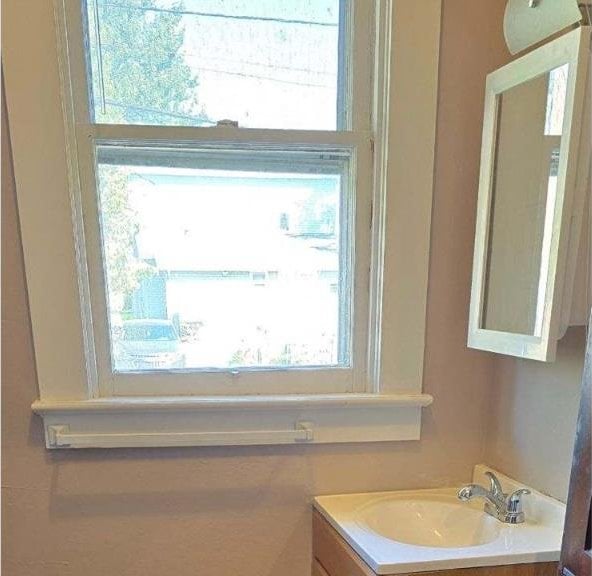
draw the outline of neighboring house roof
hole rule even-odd
[[[233,179],[151,175],[150,183],[137,179],[135,190],[136,196],[135,205],[140,221],[141,232],[138,236],[138,254],[140,258],[154,261],[158,268],[165,271],[297,271],[301,273],[324,271],[335,271],[339,269],[338,241],[315,214],[314,210],[329,206],[335,211],[336,194],[334,177],[306,182],[301,179],[279,178],[275,181],[269,178]],[[282,216],[291,210],[289,230],[282,229]],[[302,206],[308,210],[303,217]]]
[[[297,270],[301,272],[338,269],[338,255],[333,242],[324,240],[295,238],[279,235],[275,239],[244,238],[239,249],[234,242],[218,243],[214,250],[206,238],[192,238],[180,245],[172,243],[160,247],[153,256],[157,267],[162,270],[189,271],[211,271],[215,270],[232,271],[282,271]]]

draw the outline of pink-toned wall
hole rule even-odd
[[[199,449],[100,450],[47,452],[44,448],[40,421],[29,411],[37,394],[34,363],[14,195],[3,113],[2,188],[2,401],[3,573],[7,576],[163,576],[305,576],[310,572],[310,503],[312,495],[439,485],[468,481],[473,465],[483,460],[489,395],[494,371],[494,357],[465,348],[482,120],[485,74],[508,60],[502,36],[502,18],[506,0],[443,0],[443,16],[436,171],[424,389],[435,396],[435,404],[425,411],[421,442],[329,446]]]
[[[585,327],[571,327],[559,343],[556,361],[550,364],[512,358],[500,358],[496,363],[492,392],[493,399],[486,443],[485,461],[493,467],[565,502],[567,498],[580,397],[586,339]]]

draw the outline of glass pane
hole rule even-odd
[[[565,114],[569,66],[565,65],[514,87],[499,96],[498,109],[497,144],[493,182],[484,306],[482,317],[482,327],[490,330],[539,336],[542,332],[557,193],[563,122]]]
[[[342,218],[349,161],[344,155],[320,165],[317,157],[295,163],[288,152],[283,161],[286,169],[277,168],[277,158],[228,156],[229,152],[126,151],[111,146],[98,149],[101,219],[111,335],[112,364],[114,371],[256,367],[349,366],[349,276],[346,219]],[[300,172],[286,168],[298,164]]]
[[[567,91],[569,64],[566,64],[551,71],[549,75],[546,110],[545,135],[550,136],[561,136],[563,129],[563,122],[565,114],[565,108],[567,96]]]
[[[336,130],[343,111],[343,76],[340,72],[344,49],[340,36],[342,0],[139,0],[87,0],[87,26],[94,121],[104,123],[208,126],[224,119],[238,121],[241,127],[289,129]]]

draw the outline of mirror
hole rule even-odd
[[[490,215],[488,248],[482,320],[482,328],[504,332],[534,335],[541,335],[546,289],[546,271],[548,267],[557,193],[557,180],[570,64],[565,64],[545,74],[513,87],[498,95],[497,108],[496,147]]]
[[[577,29],[517,60],[488,76],[482,155],[469,333],[469,347],[542,360],[553,359],[558,332],[556,315],[561,316],[562,292],[571,280],[565,277],[569,245],[581,215],[571,211],[581,205],[578,195],[583,196],[584,189],[577,190],[578,159],[583,153],[580,142],[586,81],[584,58],[590,34]]]

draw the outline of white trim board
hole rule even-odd
[[[90,400],[86,402],[36,402],[32,409],[44,419],[47,448],[186,446],[291,444],[366,442],[419,439],[419,428],[421,409],[431,404],[433,398],[427,394],[386,396],[366,395],[361,394],[320,397],[288,397],[230,398],[214,399],[210,398],[126,399]]]

